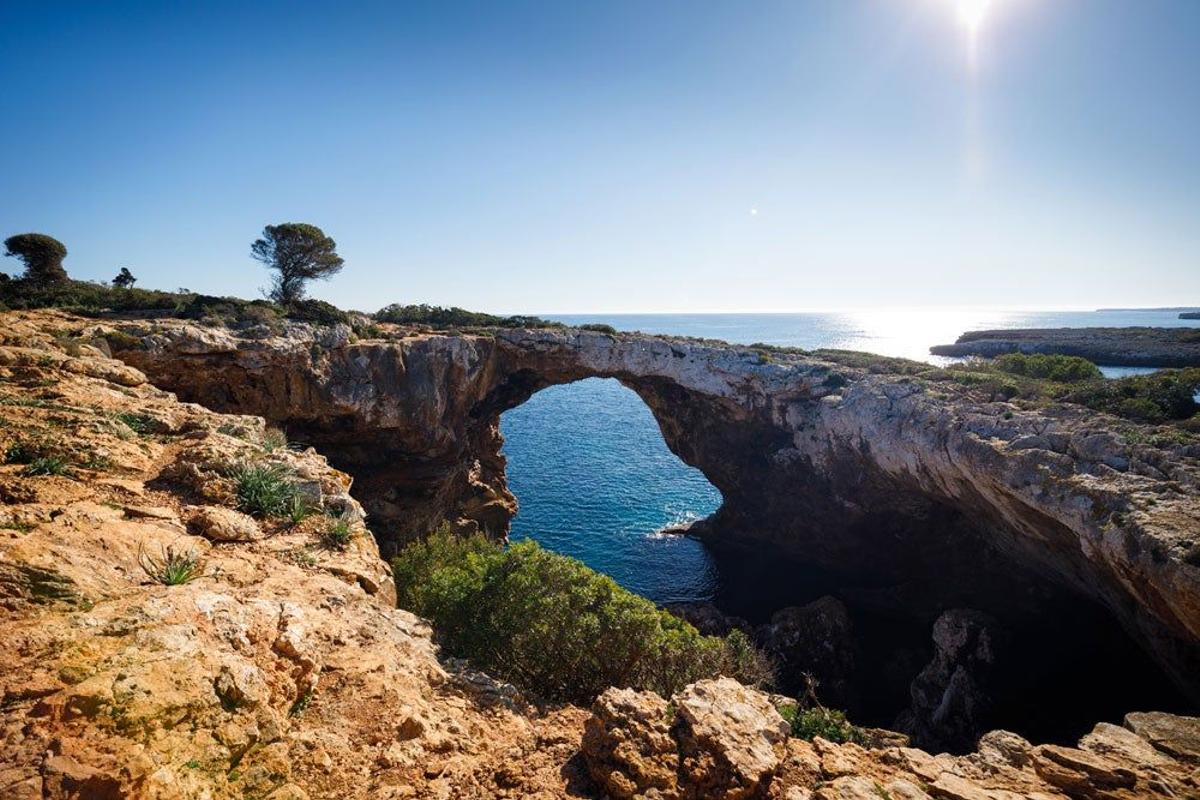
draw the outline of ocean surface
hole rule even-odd
[[[699,471],[682,463],[666,446],[653,416],[638,396],[614,380],[590,379],[545,389],[501,417],[510,486],[521,506],[512,524],[512,539],[532,538],[548,548],[577,558],[655,602],[708,599],[718,590],[720,575],[705,546],[695,540],[662,534],[663,529],[712,514],[722,499]],[[998,328],[1128,326],[1199,326],[1196,320],[1178,320],[1178,312],[1128,311],[1023,312],[942,310],[888,310],[837,313],[608,315],[543,315],[569,324],[606,323],[619,329],[719,339],[735,343],[859,350],[938,363],[948,361],[928,355],[930,345],[953,342],[964,331]],[[1104,368],[1110,377],[1147,371],[1135,368]]]

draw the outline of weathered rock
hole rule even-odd
[[[1156,712],[1135,712],[1127,715],[1124,720],[1126,727],[1161,751],[1177,759],[1190,763],[1200,763],[1200,717],[1188,717]]]
[[[691,684],[671,700],[676,709],[676,722],[672,732],[679,744],[680,768],[692,797],[735,799],[752,796],[772,779],[782,760],[789,727],[764,694],[748,688],[731,679],[721,678]]]
[[[201,506],[188,509],[190,526],[199,534],[215,542],[247,542],[259,540],[263,535],[259,525],[252,517],[232,509],[213,506]]]
[[[791,353],[762,354],[749,348],[661,337],[568,330],[501,330],[486,336],[397,333],[394,341],[339,342],[307,325],[289,325],[281,335],[256,340],[180,322],[121,325],[145,346],[118,351],[119,356],[187,399],[226,411],[262,414],[356,474],[356,485],[386,551],[447,521],[457,530],[504,535],[516,504],[506,485],[498,418],[542,387],[589,377],[614,377],[638,393],[656,415],[668,446],[720,489],[725,503],[714,517],[693,527],[696,535],[785,553],[823,570],[869,577],[882,608],[910,610],[914,618],[964,605],[986,610],[1026,603],[1030,619],[1059,608],[1048,596],[1050,587],[1101,602],[1194,700],[1200,699],[1200,567],[1193,563],[1194,531],[1200,528],[1200,447],[1133,447],[1111,440],[1112,424],[1096,413],[1069,404],[1033,410],[979,399],[968,387],[917,377],[866,356],[844,363]]]
[[[996,660],[996,622],[988,615],[968,609],[954,609],[939,616],[933,628],[934,658],[913,681],[911,688],[912,705],[898,722],[898,727],[911,735],[915,743],[925,748],[961,751],[972,748],[980,735],[986,730],[993,702],[989,690],[990,675]]]
[[[660,792],[664,798],[678,797],[677,788],[679,761],[676,742],[671,736],[667,702],[655,693],[616,688],[605,691],[593,704],[592,715],[585,724],[582,749],[591,776],[606,794],[620,800],[642,796],[655,791]]]
[[[727,615],[712,601],[669,602],[663,606],[665,610],[689,623],[699,631],[707,635],[726,636],[733,630],[740,630],[748,634],[754,629],[747,621],[739,617]]]
[[[794,693],[805,690],[805,673],[814,677],[819,681],[819,695],[822,702],[833,707],[844,708],[855,703],[852,685],[856,664],[854,631],[849,612],[842,602],[829,595],[801,607],[787,607],[776,612],[768,624],[760,627],[756,634],[759,644],[779,662],[778,676],[782,689]]]

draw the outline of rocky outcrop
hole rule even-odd
[[[962,334],[954,344],[937,345],[930,348],[931,354],[951,357],[974,356],[992,357],[1008,353],[1055,354],[1081,357],[1100,365],[1155,367],[1187,367],[1200,366],[1200,334],[1194,328],[1168,328],[1131,327],[1127,328],[1087,328],[1021,329],[974,331]],[[1181,314],[1181,318],[1197,318]]]
[[[762,796],[779,769],[786,750],[788,726],[765,695],[726,678],[693,683],[671,699],[670,704],[654,693],[610,688],[595,701],[582,744],[582,752],[590,774],[609,796],[616,798],[657,796],[665,800],[699,799],[730,800]]]
[[[611,689],[595,701],[582,744],[582,756],[589,772],[609,798],[778,798],[788,800],[877,800],[882,797],[951,800],[1015,800],[1022,798],[1089,800],[1130,800],[1149,797],[1192,797],[1200,790],[1194,755],[1176,743],[1192,741],[1200,727],[1200,719],[1155,714],[1154,726],[1160,738],[1141,732],[1149,725],[1142,715],[1131,715],[1123,727],[1101,722],[1074,747],[1034,744],[1008,731],[994,731],[983,736],[976,751],[963,756],[933,755],[908,747],[888,745],[873,747],[785,738],[786,725],[762,694],[725,680],[701,682],[685,689],[669,704],[654,694]]]
[[[832,597],[826,596],[802,607],[788,607],[775,612],[769,623],[758,630],[756,638],[761,647],[779,662],[778,677],[781,688],[794,694],[806,690],[806,675],[817,680],[822,701],[840,709],[856,705],[852,685],[856,670],[855,637],[850,614],[843,603]]]
[[[934,658],[915,678],[911,686],[912,705],[895,726],[935,750],[948,749],[958,751],[969,749],[988,728],[994,702],[989,681],[996,666],[997,648],[1002,644],[996,621],[987,615],[967,609],[952,609],[941,615],[933,627]]]
[[[1200,720],[1159,713],[1130,714],[1124,727],[1101,724],[1075,748],[1033,745],[1012,733],[984,735],[978,751],[958,758],[910,748],[785,740],[767,696],[725,680],[693,684],[671,703],[633,692],[608,691],[592,716],[582,709],[528,707],[514,688],[437,654],[427,624],[395,607],[389,573],[369,532],[362,527],[346,549],[325,548],[320,533],[328,514],[361,520],[350,479],[312,450],[279,447],[261,418],[216,414],[157,389],[139,371],[105,357],[91,321],[57,314],[4,315],[0,329],[0,636],[0,797],[17,800],[85,798],[350,798],[557,798],[602,796],[759,796],[779,800],[850,797],[939,798],[1115,798],[1196,796]],[[318,512],[298,522],[224,514],[237,503],[228,468],[247,463],[275,464],[299,485]],[[197,558],[198,572],[183,583],[162,583],[145,571],[138,555],[161,558],[167,549]],[[64,462],[34,469],[34,454]]]
[[[516,504],[505,481],[498,416],[544,386],[591,377],[614,377],[640,394],[657,418],[668,446],[721,490],[725,504],[692,531],[719,545],[785,553],[842,577],[857,604],[907,612],[928,626],[946,608],[973,607],[998,616],[1023,610],[1031,619],[1056,612],[1056,590],[1101,602],[1194,700],[1200,700],[1200,445],[1174,442],[1153,446],[1115,432],[1132,426],[1075,406],[1028,408],[983,400],[951,381],[891,373],[886,360],[846,359],[847,363],[690,340],[572,330],[498,330],[484,334],[442,335],[389,329],[390,339],[351,342],[346,331],[292,325],[280,336],[250,340],[226,330],[164,321],[114,323],[116,355],[187,399],[218,409],[263,415],[356,476],[355,490],[386,550],[443,522],[503,537]]]

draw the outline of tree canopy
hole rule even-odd
[[[50,236],[38,233],[25,233],[11,236],[5,240],[6,255],[20,259],[25,267],[24,279],[32,283],[45,284],[59,283],[68,280],[68,276],[62,264],[67,254],[67,248],[62,243]]]
[[[303,223],[284,223],[277,225],[269,225],[264,228],[263,237],[255,241],[251,248],[252,256],[277,273],[272,279],[271,299],[283,304],[292,304],[304,298],[306,281],[317,279],[327,279],[342,269],[344,261],[336,252],[336,242],[315,225]]]
[[[121,267],[119,272],[111,282],[115,287],[125,289],[133,287],[137,280],[127,267]]]

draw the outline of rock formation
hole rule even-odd
[[[634,692],[608,691],[594,709],[527,707],[515,690],[450,659],[439,659],[426,623],[394,607],[389,572],[361,518],[358,486],[313,450],[279,447],[259,417],[219,414],[178,400],[103,351],[121,336],[93,321],[47,312],[3,315],[0,345],[0,642],[0,797],[16,800],[226,798],[550,798],[612,796],[755,796],[784,800],[881,797],[947,799],[1192,797],[1200,793],[1200,719],[1160,713],[1130,713],[1124,727],[1101,723],[1075,747],[1033,745],[1013,733],[989,732],[973,753],[957,758],[894,745],[876,748],[785,738],[771,698],[723,679],[691,685],[671,702]],[[299,485],[317,512],[296,524],[238,513],[229,468],[246,463],[278,465]],[[162,557],[167,548],[197,558],[194,579],[170,585],[151,578],[139,556]],[[322,544],[320,531],[329,513],[354,520],[355,536],[344,550]],[[213,374],[231,398],[240,392],[232,370]],[[312,389],[302,371],[278,402]]]
[[[1099,365],[1155,367],[1159,368],[1200,366],[1200,334],[1193,328],[1130,327],[1126,328],[1078,328],[989,330],[964,333],[952,344],[932,346],[931,354],[951,357],[972,356],[991,357],[1014,352],[1079,356]]]
[[[188,400],[229,412],[261,414],[356,476],[355,495],[365,506],[385,551],[409,537],[421,535],[443,521],[503,537],[516,504],[505,483],[498,418],[542,387],[589,377],[614,377],[639,394],[654,413],[668,445],[684,461],[699,468],[725,497],[721,510],[692,529],[715,544],[788,554],[840,576],[858,604],[904,611],[928,625],[946,608],[973,607],[995,615],[1023,613],[1034,619],[1062,606],[1055,591],[1101,603],[1196,702],[1200,696],[1200,444],[1153,445],[1113,432],[1134,427],[1069,404],[1025,411],[1009,403],[980,401],[964,386],[888,372],[886,360],[843,363],[795,354],[768,354],[724,343],[574,330],[499,330],[459,336],[392,330],[388,340],[352,341],[348,329],[291,324],[283,334],[255,338],[174,321],[113,322],[115,354]]]

